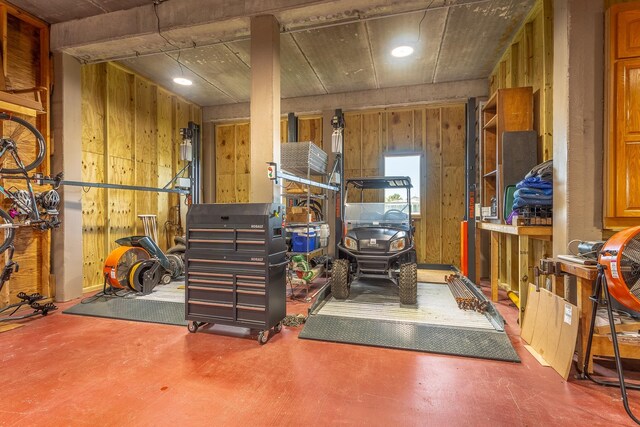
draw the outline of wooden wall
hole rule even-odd
[[[460,222],[464,216],[465,178],[465,105],[444,105],[440,106],[416,106],[411,108],[345,112],[345,131],[344,164],[346,177],[383,175],[383,154],[389,152],[406,152],[422,154],[424,167],[422,173],[422,211],[416,221],[417,232],[416,236],[419,262],[426,263],[460,265]],[[248,202],[248,189],[244,175],[250,173],[248,156],[250,144],[250,125],[246,122],[224,123],[215,125],[217,203]],[[298,117],[298,141],[310,140],[322,147],[322,117],[317,116]],[[281,124],[281,141],[286,141],[286,119]]]
[[[50,89],[49,29],[47,24],[27,14],[7,3],[0,1],[0,32],[7,35],[2,41],[4,68],[0,74],[0,90],[18,90],[41,86]],[[36,292],[53,297],[55,290],[54,283],[50,275],[50,243],[51,231],[45,232],[35,231],[28,227],[22,227],[16,230],[14,260],[18,263],[20,268],[5,285],[0,295],[0,307],[17,300],[16,294],[20,292],[32,293]],[[42,101],[45,112],[36,118],[15,114],[35,125],[45,138],[48,150],[52,145],[50,141],[50,107],[49,96],[44,96]],[[25,138],[18,141],[18,148],[23,161],[27,163],[34,158],[36,151],[35,138]],[[24,188],[24,181],[4,179],[2,185],[9,187]],[[40,173],[49,174],[50,151],[38,169]],[[0,127],[5,135],[10,134],[12,125],[3,123]],[[49,190],[50,186],[40,187],[34,185],[34,190],[37,192]],[[2,206],[4,210],[9,207],[9,203],[5,201]],[[5,104],[2,111],[12,111]]]
[[[465,156],[466,146],[465,105],[445,105],[441,106],[418,106],[410,108],[363,111],[345,113],[344,164],[346,177],[383,175],[383,154],[388,153],[414,153],[422,155],[421,210],[420,217],[415,219],[418,263],[460,265],[460,223],[465,213]]]
[[[251,166],[250,161],[250,124],[247,120],[239,122],[215,124],[215,151],[216,203],[245,203],[249,201],[249,193]],[[322,148],[322,116],[306,116],[298,118],[298,141],[312,141]],[[287,119],[281,119],[281,142],[286,143],[288,135]]]
[[[117,65],[109,63],[82,66],[82,121],[83,181],[98,182],[156,187],[163,187],[185,165],[179,160],[180,128],[186,127],[189,121],[201,122],[201,107],[187,102],[153,83]],[[114,241],[119,238],[144,233],[138,214],[157,214],[159,245],[167,249],[165,226],[168,221],[176,222],[175,215],[179,200],[174,194],[91,188],[83,194],[83,245],[84,251],[83,272],[83,284],[85,288],[102,286],[102,268],[106,255],[118,245]]]
[[[534,129],[538,134],[538,163],[553,158],[553,0],[537,0],[521,28],[517,32],[509,47],[498,62],[489,79],[490,92],[494,93],[497,89],[502,88],[532,86],[534,96]],[[517,259],[517,245],[511,241],[513,237],[501,235],[499,243],[500,262],[499,281],[505,283],[509,281],[507,267],[510,259]],[[551,241],[532,240],[530,252],[530,265],[536,265],[538,260],[552,255]],[[481,271],[477,262],[478,278],[490,274],[487,266]],[[484,239],[488,241],[488,233],[484,232]]]
[[[550,160],[553,155],[553,17],[553,0],[538,0],[530,13],[495,68],[489,80],[491,94],[500,88],[532,86],[534,95],[534,128],[538,133],[538,162]]]

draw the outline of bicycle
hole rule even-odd
[[[0,192],[11,204],[8,211],[0,207],[0,229],[5,232],[0,245],[0,255],[10,250],[0,277],[0,291],[10,278],[11,274],[19,270],[19,265],[13,260],[15,231],[18,227],[29,226],[37,230],[43,231],[60,227],[58,207],[60,200],[56,185],[50,190],[40,193],[34,192],[32,183],[43,179],[42,173],[30,177],[28,173],[38,167],[43,161],[46,155],[46,144],[43,136],[32,124],[25,120],[7,113],[0,113],[0,130],[3,134],[0,138],[0,180],[17,180],[24,181],[26,189],[20,189],[14,186],[8,188],[0,184]],[[20,154],[20,146],[24,150],[34,143],[36,148],[35,156],[26,165]],[[62,177],[60,173],[53,181],[59,183]]]

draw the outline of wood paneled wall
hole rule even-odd
[[[0,78],[5,85],[0,84],[0,90],[15,90],[32,88],[40,86],[50,89],[49,29],[47,24],[3,1],[0,1],[0,31],[4,36],[1,41],[3,66]],[[16,294],[20,292],[31,293],[35,292],[54,297],[55,287],[50,275],[50,243],[51,231],[45,232],[34,231],[29,227],[20,227],[16,232],[14,243],[15,247],[14,261],[21,267],[4,286],[0,294],[0,307],[17,300]],[[45,113],[35,118],[15,114],[35,125],[45,138],[48,150],[53,146],[50,142],[50,107],[49,96],[44,96],[42,100]],[[25,163],[34,158],[36,153],[35,138],[27,138],[23,136],[18,142],[19,153]],[[2,185],[9,187],[25,188],[25,181],[4,179]],[[50,151],[43,162],[38,168],[39,172],[49,175]],[[11,133],[10,124],[6,124],[2,133],[6,135]],[[52,187],[33,187],[36,192],[45,191]],[[3,209],[9,208],[9,202],[4,202]],[[32,96],[26,93],[25,97]]]
[[[532,86],[534,99],[534,129],[538,134],[538,163],[553,158],[553,0],[538,0],[495,68],[489,80],[491,94],[501,88]],[[507,267],[508,259],[517,259],[517,246],[510,241],[511,237],[501,235],[499,243],[500,263],[499,280],[504,283],[509,281]],[[533,266],[539,259],[551,256],[552,250],[550,241],[532,240],[532,253],[531,258]],[[485,276],[490,272],[485,270]]]
[[[179,160],[180,128],[186,127],[190,120],[200,124],[201,110],[199,106],[189,103],[149,81],[117,65],[109,63],[82,66],[82,129],[83,181],[159,187],[163,187],[185,165]],[[117,245],[114,241],[119,238],[144,233],[138,214],[157,214],[159,245],[166,249],[167,239],[165,228],[167,221],[176,222],[176,210],[180,200],[174,194],[91,188],[83,194],[83,238],[84,258],[83,265],[83,287],[102,286],[102,269],[105,258]]]
[[[534,129],[538,134],[538,162],[550,160],[553,155],[553,7],[553,0],[538,0],[522,26],[517,33],[510,46],[497,64],[489,80],[491,94],[501,88],[532,86],[534,95]]]
[[[344,165],[346,177],[383,175],[383,153],[417,153],[423,155],[422,186],[422,200],[420,218],[416,218],[416,235],[419,262],[426,263],[460,265],[460,224],[465,212],[465,105],[445,105],[441,106],[417,106],[412,108],[362,111],[345,113]],[[250,173],[248,156],[250,144],[249,122],[225,123],[215,125],[217,203],[248,202],[248,192],[243,175]],[[298,117],[298,141],[312,141],[322,147],[322,117],[318,116]],[[287,128],[285,119],[281,123],[281,140],[286,142]]]
[[[420,217],[415,219],[418,263],[460,265],[460,223],[465,213],[465,152],[466,148],[465,105],[446,105],[441,106],[423,106],[404,109],[394,109],[363,111],[345,113],[344,159],[345,177],[384,175],[383,160],[385,153],[414,153],[422,155],[421,209]]]
[[[215,124],[215,151],[216,203],[245,203],[249,201],[250,171],[250,124],[247,120],[240,122]],[[322,130],[322,116],[306,116],[298,118],[298,141],[312,141],[322,148],[323,141]],[[280,129],[280,139],[282,143],[286,143],[288,139],[287,119],[282,119]]]

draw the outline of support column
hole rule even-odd
[[[64,179],[80,181],[82,177],[82,162],[81,65],[77,60],[69,55],[61,53],[54,54],[55,82],[52,103],[54,154],[52,158],[52,174],[64,171]],[[82,296],[83,284],[83,255],[81,187],[65,186],[59,188],[61,197],[60,210],[61,228],[52,231],[52,262],[56,288],[55,301],[67,301]]]
[[[567,253],[567,243],[574,239],[602,239],[602,176],[604,93],[604,2],[600,0],[554,0],[553,5],[554,58],[553,77],[553,166],[554,180],[553,255]]]
[[[266,171],[267,167],[266,162],[274,161],[280,164],[280,36],[279,23],[273,15],[262,15],[251,18],[251,75],[252,81],[250,111],[251,128],[250,132],[251,140],[251,183],[249,200],[253,203],[267,203],[280,200],[280,189],[268,179]]]

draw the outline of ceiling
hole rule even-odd
[[[283,98],[287,98],[484,78],[488,76],[536,0],[488,0],[457,4],[452,0],[444,0],[433,7],[409,13],[389,8],[384,15],[314,28],[286,29],[281,33],[281,89]],[[177,51],[168,45],[170,52],[120,59],[120,63],[202,106],[247,102],[250,96],[251,80],[250,41],[245,36],[238,39]],[[14,4],[52,23],[148,4],[148,0],[12,0]],[[402,44],[413,45],[415,53],[407,58],[395,58],[390,55],[391,48]],[[182,75],[194,81],[193,87],[177,86],[171,79]]]

